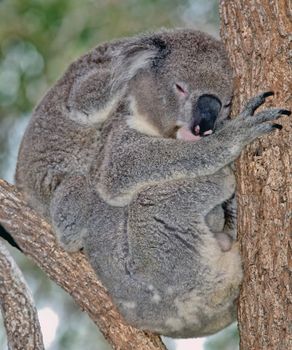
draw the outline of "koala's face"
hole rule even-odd
[[[164,54],[155,58],[149,68],[141,70],[133,79],[130,85],[131,95],[134,97],[138,114],[158,129],[161,135],[165,137],[174,137],[190,141],[195,141],[214,132],[218,121],[227,118],[232,97],[232,72],[226,55],[220,42],[203,33],[192,31],[180,31],[160,34],[160,39],[164,46]]]

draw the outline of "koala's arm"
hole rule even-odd
[[[236,118],[226,123],[225,127],[211,135],[196,142],[188,142],[180,140],[146,136],[128,126],[123,115],[113,121],[111,131],[107,139],[106,151],[103,157],[103,162],[100,169],[97,189],[102,198],[113,205],[125,205],[130,201],[134,193],[146,184],[157,183],[161,181],[203,176],[214,174],[232,162],[238,157],[244,146],[263,134],[270,132],[280,126],[269,124],[264,122],[277,119],[282,114],[288,114],[288,112],[280,109],[269,109],[252,116],[254,110],[264,101],[263,94],[249,101],[244,111]]]

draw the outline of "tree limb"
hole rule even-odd
[[[31,350],[43,350],[44,348],[41,331],[36,309],[30,292],[24,280],[21,272],[6,248],[0,240],[0,304],[6,330],[9,347],[12,350],[20,350],[24,349]]]
[[[0,222],[9,232],[23,251],[25,255],[31,257],[34,262],[53,280],[72,296],[75,301],[89,316],[94,322],[112,346],[114,350],[164,350],[165,348],[161,340],[158,336],[141,331],[125,324],[105,289],[97,279],[95,274],[83,253],[76,253],[68,254],[58,246],[51,228],[41,217],[24,202],[22,196],[14,187],[3,180],[0,180]]]

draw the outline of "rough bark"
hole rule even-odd
[[[280,349],[292,349],[292,336],[291,273],[292,261],[291,257],[292,209],[292,176],[291,172],[292,140],[292,117],[283,117],[278,122],[284,126],[282,130],[258,140],[248,147],[237,163],[238,197],[239,202],[238,215],[238,232],[243,259],[244,271],[244,279],[241,291],[238,312],[241,350]],[[221,34],[235,71],[235,100],[233,111],[235,116],[247,98],[261,91],[275,91],[275,96],[264,106],[281,106],[292,110],[292,0],[238,0],[236,1],[221,1],[220,10],[222,23]]]
[[[37,349],[40,350],[44,349],[41,331],[36,309],[30,292],[22,276],[21,272],[6,248],[0,240],[0,305],[4,321],[9,347],[12,350],[33,350]]]
[[[140,331],[125,324],[105,289],[97,279],[85,256],[81,253],[68,254],[57,245],[54,236],[50,227],[39,215],[26,205],[22,198],[21,194],[17,192],[14,186],[10,185],[4,181],[0,179],[0,222],[10,233],[26,255],[30,257],[47,275],[71,295],[75,301],[91,318],[96,324],[109,342],[115,350],[161,350],[166,349],[158,336]]]

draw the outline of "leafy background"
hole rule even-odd
[[[218,1],[214,0],[97,0],[0,0],[0,177],[12,182],[19,144],[32,110],[45,92],[58,78],[66,68],[70,62],[98,43],[119,37],[132,35],[142,31],[150,31],[165,27],[187,26],[206,31],[218,37],[219,26]],[[109,350],[109,346],[88,317],[77,308],[70,297],[50,280],[32,263],[25,257],[12,248],[11,251],[21,268],[34,296],[40,317],[47,350],[78,350],[82,348],[88,349]],[[236,326],[232,325],[222,332],[205,340],[189,341],[176,341],[169,339],[164,339],[169,349],[194,350],[233,350],[238,349],[238,337]],[[4,327],[0,316],[0,349],[7,349]]]

